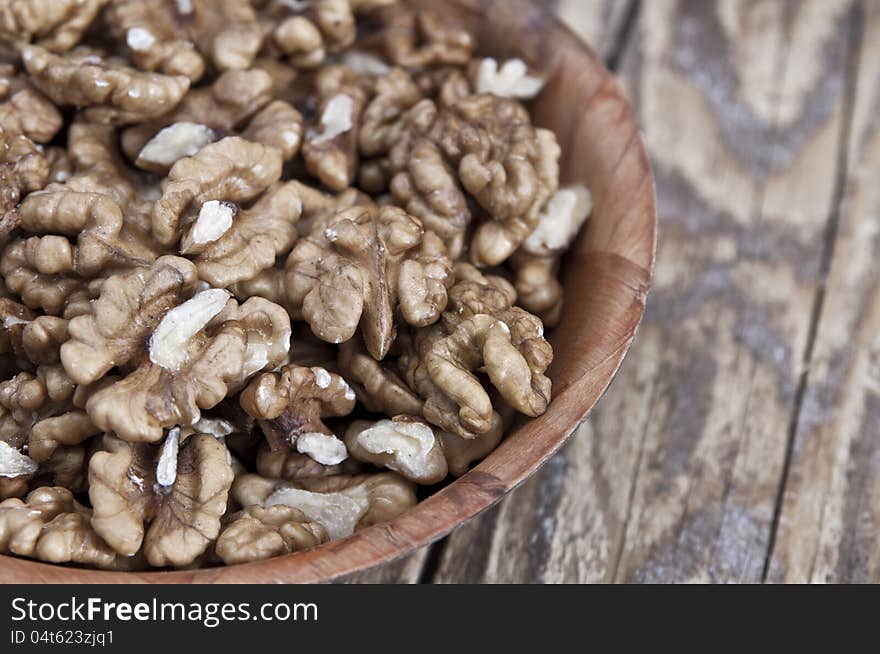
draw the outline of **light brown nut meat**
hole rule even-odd
[[[23,62],[35,85],[58,105],[73,105],[86,108],[85,113],[98,123],[124,124],[158,117],[175,107],[189,87],[189,80],[184,77],[141,72],[118,63],[114,63],[91,54],[72,52],[63,56],[55,55],[40,47],[31,45],[22,51]]]
[[[149,248],[121,238],[124,222],[122,208],[108,196],[100,193],[85,193],[68,190],[62,185],[53,185],[45,190],[30,194],[19,207],[21,229],[32,234],[51,234],[34,240],[32,264],[38,273],[49,275],[74,272],[82,276],[92,276],[108,266],[125,266],[148,265],[155,256]],[[73,247],[65,237],[77,237],[77,245]]]
[[[15,207],[28,192],[43,188],[47,182],[50,174],[49,163],[41,149],[29,138],[19,133],[10,131],[0,126],[0,244],[5,244],[18,224],[19,217]]]
[[[373,96],[364,110],[359,135],[359,145],[361,153],[365,156],[372,157],[387,153],[393,144],[399,141],[406,126],[405,115],[407,111],[422,99],[422,93],[409,74],[401,68],[395,68],[377,78]]]
[[[146,340],[168,311],[192,295],[196,288],[197,272],[193,263],[178,257],[160,257],[148,269],[137,269],[128,273],[113,276],[105,281],[90,313],[74,318],[68,325],[70,340],[61,346],[61,358],[66,370],[77,383],[87,384],[95,382],[113,367],[123,365],[138,358],[144,353]]]
[[[504,434],[504,423],[499,414],[495,412],[490,430],[473,438],[464,438],[451,432],[441,431],[437,434],[439,440],[448,465],[449,473],[455,477],[461,476],[467,472],[471,464],[482,459],[495,449],[501,441]]]
[[[266,13],[266,18],[272,26],[272,44],[286,56],[291,64],[298,68],[313,68],[322,64],[329,54],[339,53],[352,45],[356,37],[355,15],[372,11],[379,7],[391,4],[395,0],[373,0],[369,2],[359,2],[355,0],[318,0],[314,2],[294,3],[278,3],[271,5]]]
[[[339,192],[349,187],[355,178],[358,164],[358,134],[361,115],[365,101],[363,92],[355,86],[346,85],[322,97],[317,113],[316,124],[306,131],[302,147],[302,155],[308,171],[330,189]]]
[[[279,179],[281,174],[281,155],[277,149],[247,141],[238,137],[228,137],[203,148],[194,156],[179,160],[172,168],[164,184],[162,198],[154,205],[152,217],[153,233],[157,240],[166,245],[173,245],[180,237],[180,227],[187,213],[198,211],[204,203],[209,201],[244,202],[253,199]]]
[[[43,47],[55,52],[63,52],[75,46],[103,6],[107,4],[108,0],[10,0],[0,4],[0,40],[24,43],[34,40]]]
[[[219,70],[248,68],[262,43],[262,33],[251,5],[245,0],[193,0],[175,3],[162,0],[124,0],[114,2],[107,14],[108,21],[118,35],[124,33],[128,45],[133,51],[136,64],[151,69],[154,65],[169,73],[173,71],[198,79],[198,67],[204,68],[203,62],[195,60],[190,50],[193,43],[201,56],[213,62]],[[130,34],[133,29],[142,29],[145,33]]]
[[[405,382],[398,376],[390,365],[376,360],[366,351],[360,338],[357,336],[340,344],[338,363],[340,371],[355,391],[359,401],[369,411],[391,415],[414,415],[418,416],[422,414],[422,400],[408,388]]]
[[[245,139],[275,147],[281,152],[283,160],[288,161],[298,152],[302,141],[303,127],[303,117],[293,106],[283,100],[275,100],[253,116],[242,135]]]
[[[285,365],[277,372],[264,373],[253,379],[240,395],[240,404],[247,413],[258,420],[273,450],[297,449],[302,453],[307,453],[320,463],[333,466],[346,458],[331,441],[323,443],[326,447],[322,449],[303,452],[298,441],[303,437],[320,440],[322,436],[335,438],[332,431],[323,423],[324,418],[346,416],[353,410],[355,405],[355,394],[343,378],[322,368],[308,368],[292,365]]]
[[[252,298],[240,307],[225,290],[210,289],[201,292],[166,313],[150,335],[147,359],[134,371],[110,386],[97,392],[88,401],[86,409],[95,424],[106,431],[113,431],[124,440],[154,442],[162,437],[163,429],[178,425],[193,425],[201,416],[201,410],[212,408],[241,386],[255,373],[276,367],[283,361],[289,348],[290,330],[289,318],[284,309],[261,298]]]
[[[527,310],[541,317],[546,326],[552,326],[558,322],[562,307],[562,287],[557,278],[559,259],[572,242],[589,215],[591,208],[591,200],[588,189],[578,185],[560,189],[551,199],[540,214],[538,225],[526,239],[512,258],[511,263],[516,273],[516,287],[522,306]]]
[[[434,234],[423,229],[419,221],[396,207],[355,207],[338,213],[323,226],[318,225],[312,235],[299,241],[288,258],[285,284],[289,303],[307,320],[316,335],[329,342],[340,343],[351,338],[360,325],[367,349],[377,360],[385,356],[394,338],[393,312],[400,308],[405,320],[411,324],[426,325],[436,320],[446,303],[446,287],[451,282],[450,263],[443,245]]]
[[[0,434],[0,499],[4,500],[11,497],[20,497],[26,493],[29,481],[37,471],[38,465],[35,461],[2,439],[2,434]]]
[[[36,475],[32,481],[30,486],[58,486],[66,488],[75,493],[86,492],[88,487],[87,470],[88,459],[85,445],[58,447],[48,459],[41,463]]]
[[[260,560],[317,546],[328,539],[326,531],[319,522],[312,521],[301,511],[292,507],[278,505],[267,508],[252,505],[233,518],[235,519],[221,532],[216,544],[216,551],[225,564],[232,564]]]
[[[34,426],[44,419],[64,414],[74,409],[72,402],[76,386],[59,365],[39,367],[34,374],[27,372],[21,372],[11,379],[0,383],[0,430],[3,440],[16,447],[20,447],[26,441]]]
[[[254,278],[258,273],[273,266],[278,256],[288,252],[298,236],[296,225],[301,216],[302,204],[299,191],[301,185],[297,182],[277,183],[263,193],[251,207],[241,210],[235,205],[214,200],[203,203],[198,218],[184,229],[180,247],[181,254],[193,256],[200,278],[217,288],[222,288]]]
[[[16,240],[9,244],[0,257],[0,272],[8,289],[21,297],[23,303],[33,309],[39,308],[51,315],[59,315],[66,314],[69,303],[79,295],[86,287],[85,282],[76,276],[64,274],[42,274],[36,270],[37,253],[36,248],[39,238],[24,240]]]
[[[442,64],[454,64],[463,65],[467,63],[476,44],[474,38],[468,31],[440,12],[426,8],[415,10],[400,4],[384,10],[379,14],[383,24],[382,35],[386,55],[394,64],[410,68],[419,68]]]
[[[443,316],[443,325],[417,331],[407,354],[401,361],[408,382],[425,400],[423,415],[429,422],[465,438],[474,438],[491,430],[495,413],[490,396],[474,372],[484,367],[490,381],[506,402],[518,411],[530,416],[542,415],[550,400],[551,383],[544,373],[552,360],[552,348],[543,336],[543,326],[540,319],[511,304],[512,299],[509,285],[490,278],[480,281],[464,278],[449,290],[450,306]]]
[[[471,260],[480,265],[497,265],[510,256],[536,226],[541,209],[557,190],[559,147],[551,131],[532,127],[528,113],[523,106],[514,100],[485,94],[464,97],[440,114],[431,129],[432,137],[450,161],[455,163],[462,185],[489,214],[491,219],[478,227],[471,242]]]
[[[121,147],[126,156],[133,160],[137,159],[145,146],[165,128],[180,123],[191,123],[213,131],[216,137],[229,134],[241,128],[272,100],[274,90],[272,77],[266,71],[253,69],[240,71],[232,70],[222,73],[212,84],[191,89],[185,95],[174,111],[154,120],[133,125],[123,130],[121,137]],[[170,165],[159,172],[166,172]]]
[[[353,471],[349,458],[340,464],[327,465],[316,461],[312,456],[288,449],[273,451],[269,443],[264,440],[257,450],[256,463],[256,471],[261,475],[268,478],[296,481],[323,476],[337,475]]]
[[[131,52],[131,58],[136,67],[142,70],[152,71],[157,70],[168,75],[182,75],[194,82],[201,78],[205,69],[205,63],[201,54],[197,51],[185,32],[186,20],[179,20],[171,4],[160,0],[113,0],[104,15],[107,22],[116,38],[125,42]]]
[[[12,94],[0,106],[0,125],[6,133],[23,135],[37,143],[49,143],[63,126],[63,119],[59,110],[51,101],[38,91],[28,86]]]
[[[20,369],[29,369],[34,365],[45,365],[58,363],[60,355],[60,346],[68,337],[67,327],[68,321],[62,318],[46,315],[35,317],[27,307],[3,297],[0,301],[0,354],[6,354],[13,358]]]
[[[261,505],[265,508],[281,505],[298,509],[311,521],[319,523],[325,530],[331,541],[351,535],[355,530],[391,520],[416,503],[414,484],[394,473],[385,473],[351,476],[343,475],[311,479],[296,483],[268,479],[255,475],[244,475],[236,480],[232,489],[233,496],[243,506]]]
[[[364,462],[387,468],[418,484],[429,485],[437,483],[447,476],[447,463],[439,440],[430,426],[416,418],[409,416],[396,416],[390,420],[381,420],[377,422],[363,421],[356,421],[350,425],[345,436],[346,446],[353,457]]]
[[[212,436],[204,434],[194,434],[179,444],[179,430],[171,430],[162,448],[141,444],[119,444],[114,452],[96,452],[89,463],[89,496],[93,507],[92,526],[116,552],[128,556],[137,552],[142,544],[148,561],[153,566],[187,566],[200,556],[216,538],[220,531],[220,518],[226,510],[228,492],[234,478],[225,446]]]
[[[94,531],[89,524],[90,511],[75,501],[69,490],[59,487],[43,487],[32,491],[23,503],[20,499],[9,499],[0,503],[0,552],[33,558],[52,563],[74,563],[105,568],[117,567],[117,553],[107,545]]]

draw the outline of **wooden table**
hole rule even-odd
[[[655,281],[639,336],[611,388],[568,446],[533,478],[491,510],[433,546],[406,559],[349,579],[358,582],[866,582],[880,579],[880,129],[880,0],[560,0],[554,9],[614,68],[635,108],[652,155],[657,184],[660,237]]]

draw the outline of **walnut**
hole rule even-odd
[[[49,162],[40,147],[25,135],[0,124],[0,244],[6,243],[11,232],[17,227],[19,218],[15,207],[27,193],[42,188],[48,182],[50,171]]]
[[[185,75],[194,81],[200,77],[204,69],[203,57],[209,59],[219,70],[248,68],[262,44],[262,32],[250,3],[245,0],[192,0],[174,3],[163,0],[115,0],[107,12],[108,21],[118,36],[123,35],[137,66],[146,70],[158,69],[165,73]]]
[[[327,532],[320,522],[311,520],[299,509],[279,504],[266,508],[259,506],[251,506],[232,517],[232,521],[221,533],[216,544],[216,551],[225,564],[232,564],[260,560],[284,554],[308,549],[328,540]]]
[[[540,214],[538,225],[526,239],[510,261],[516,273],[516,286],[523,308],[540,316],[546,326],[552,326],[558,322],[562,307],[562,288],[557,278],[559,260],[563,252],[568,248],[589,215],[591,208],[591,200],[589,192],[585,187],[578,185],[559,189]]]
[[[76,45],[103,6],[107,4],[108,0],[10,0],[0,5],[0,40],[24,43],[34,40],[43,47],[55,52],[63,52]]]
[[[31,486],[58,486],[66,488],[75,493],[81,493],[86,491],[88,487],[86,445],[79,445],[58,447],[48,459],[40,464],[37,473],[31,482]]]
[[[91,565],[102,568],[112,568],[117,566],[116,552],[107,545],[89,525],[90,511],[75,501],[69,490],[61,487],[42,487],[31,492],[23,503],[20,499],[10,499],[0,502],[0,552],[35,558],[39,560],[56,563],[73,563]]]
[[[27,233],[48,235],[28,240],[29,262],[38,273],[44,275],[56,275],[73,272],[81,276],[92,276],[109,266],[122,266],[145,265],[155,258],[151,249],[131,239],[124,239],[121,235],[124,224],[122,208],[111,198],[105,194],[70,191],[64,185],[52,184],[45,190],[29,194],[19,207],[20,227]],[[77,237],[76,247],[71,244],[66,237]]]
[[[442,243],[432,232],[424,230],[420,222],[396,207],[354,207],[339,212],[323,225],[319,224],[310,236],[299,241],[288,258],[285,284],[289,303],[311,326],[315,334],[328,342],[339,343],[350,339],[360,324],[366,347],[375,358],[380,359],[387,353],[394,336],[392,317],[398,307],[408,324],[425,325],[435,322],[446,304],[446,287],[451,282],[450,263]]]
[[[277,3],[276,8],[280,5],[284,7],[284,12],[279,15],[272,31],[272,42],[288,59],[292,65],[298,68],[315,68],[324,62],[328,54],[335,54],[349,47],[356,38],[355,14],[365,13],[392,4],[396,0],[315,0],[310,2]]]
[[[332,464],[321,463],[310,454],[288,449],[273,450],[267,441],[263,441],[257,450],[256,461],[256,471],[264,477],[294,481],[325,476],[336,475],[354,471],[355,466],[352,466],[350,459],[346,458],[344,462]],[[343,443],[333,436],[336,442]],[[342,450],[348,454],[343,445]],[[334,443],[334,447],[340,447]]]
[[[254,278],[258,273],[273,266],[277,257],[289,251],[298,236],[296,225],[301,215],[302,203],[300,196],[301,184],[295,181],[285,183],[277,182],[266,190],[251,207],[241,210],[236,204],[211,199],[202,205],[197,218],[184,231],[180,249],[183,255],[192,256],[200,277],[215,287],[221,288]]]
[[[194,293],[198,274],[193,263],[178,257],[160,257],[150,267],[112,276],[103,283],[98,297],[93,304],[89,313],[75,318],[68,325],[70,339],[61,346],[61,359],[66,371],[78,384],[91,384],[105,375],[111,368],[124,365],[141,357],[144,352],[146,340],[169,310],[180,304]]]
[[[356,421],[350,425],[345,436],[345,443],[352,456],[359,460],[393,470],[412,482],[427,485],[437,483],[446,477],[448,471],[446,459],[439,440],[430,426],[414,418],[407,416],[396,416],[391,420],[381,420],[374,423],[367,421]]]
[[[181,159],[174,164],[165,180],[161,199],[155,203],[152,215],[153,234],[157,240],[165,245],[172,245],[181,237],[180,228],[187,213],[199,211],[204,203],[213,200],[229,202],[242,202],[253,199],[279,179],[281,174],[281,157],[278,149],[247,141],[239,137],[228,137],[204,147],[195,156]]]
[[[306,131],[302,149],[302,155],[308,171],[330,189],[339,192],[350,186],[355,177],[358,161],[358,128],[365,100],[363,92],[357,86],[345,85],[333,90],[322,97],[317,113],[317,124]]]
[[[22,60],[35,85],[58,105],[73,105],[86,108],[83,113],[98,123],[124,124],[156,117],[171,110],[180,100],[190,86],[187,77],[141,72],[109,59],[103,59],[89,52],[72,51],[62,56],[54,54],[38,46],[32,45],[22,49]]]
[[[442,448],[448,467],[449,473],[455,477],[461,476],[467,472],[473,462],[481,460],[496,448],[503,438],[505,423],[497,411],[493,416],[489,430],[472,438],[464,438],[457,434],[445,431],[440,431],[436,434]]]
[[[62,414],[74,408],[72,402],[75,391],[75,385],[60,366],[40,366],[34,374],[27,372],[21,372],[11,379],[0,383],[0,434],[3,440],[16,447],[20,447],[40,422],[45,419]]]
[[[114,452],[96,452],[89,463],[89,495],[94,511],[91,522],[96,532],[117,552],[126,556],[134,555],[142,545],[148,562],[154,566],[187,566],[200,556],[216,538],[220,531],[220,518],[226,510],[228,492],[232,483],[233,475],[225,446],[212,436],[198,433],[188,437],[180,444],[178,428],[169,432],[161,449],[151,445],[119,443]]]
[[[462,185],[489,214],[491,219],[478,227],[471,242],[471,259],[479,265],[497,265],[510,256],[536,226],[541,209],[557,189],[559,147],[553,134],[549,130],[532,127],[527,111],[517,101],[488,94],[465,97],[440,113],[431,130],[434,139],[449,160],[455,163]]]
[[[234,482],[232,492],[238,502],[243,506],[261,505],[265,508],[281,505],[299,509],[309,520],[322,526],[331,541],[351,535],[355,530],[391,520],[415,504],[416,500],[413,484],[394,473],[389,473],[347,476],[343,475],[311,479],[295,483],[266,479],[257,475],[244,475]]]
[[[506,402],[518,411],[530,416],[542,415],[550,400],[551,381],[544,374],[552,358],[552,347],[543,337],[543,326],[540,319],[517,307],[512,307],[509,286],[494,283],[490,278],[483,282],[468,278],[460,280],[449,290],[450,307],[443,315],[443,324],[417,331],[402,362],[407,381],[425,400],[423,415],[431,423],[465,438],[474,438],[491,430],[496,419],[491,398],[474,372],[484,367],[490,381]]]
[[[105,431],[113,431],[124,440],[153,442],[161,438],[164,429],[177,425],[193,425],[201,416],[201,410],[212,408],[245,383],[250,376],[262,370],[275,368],[283,361],[289,348],[290,328],[289,317],[281,307],[256,296],[239,306],[226,290],[210,289],[200,292],[167,312],[152,332],[148,342],[148,357],[144,357],[138,368],[120,380],[94,394],[87,402],[86,409],[95,424]]]
[[[409,389],[406,384],[387,363],[378,361],[366,351],[360,338],[357,336],[340,344],[338,364],[341,372],[351,385],[355,392],[359,401],[370,411],[394,415],[422,415],[422,400]]]
[[[34,460],[11,445],[4,440],[0,440],[0,497],[5,498],[22,496],[27,490],[27,482],[37,471],[38,465]]]
[[[68,310],[72,302],[77,301],[86,290],[87,286],[85,282],[74,275],[62,274],[42,274],[36,270],[37,258],[36,246],[41,239],[34,237],[26,241],[16,240],[9,244],[0,256],[0,272],[7,288],[21,297],[23,303],[30,308],[39,308],[51,315],[69,315]]]
[[[486,58],[479,61],[473,74],[473,86],[476,93],[483,94],[490,93],[500,97],[524,99],[531,99],[538,95],[544,84],[544,80],[541,76],[530,75],[526,63],[519,59],[506,60],[500,67],[497,60],[493,58]]]
[[[270,75],[262,70],[226,71],[209,86],[192,89],[187,93],[174,111],[156,120],[128,127],[122,134],[122,146],[125,153],[141,167],[165,174],[178,158],[194,155],[200,148],[222,136],[238,131],[246,140],[265,144],[280,149],[284,161],[292,158],[299,149],[303,128],[303,119],[300,113],[285,100],[272,100],[274,82]]]
[[[344,447],[323,422],[324,418],[346,416],[354,409],[355,395],[344,379],[319,367],[309,368],[286,364],[277,372],[264,373],[255,377],[240,395],[240,404],[247,414],[259,420],[260,425],[274,451],[294,449],[325,465],[336,465],[347,457]],[[305,436],[304,444],[299,442]]]
[[[409,68],[419,68],[442,64],[454,64],[463,65],[469,62],[476,41],[469,32],[437,11],[425,8],[417,10],[401,5],[396,5],[381,12],[380,17],[383,23],[382,34],[386,56],[395,64]]]
[[[393,144],[401,138],[406,125],[404,118],[407,111],[423,98],[421,91],[407,72],[400,68],[393,68],[385,74],[378,77],[375,83],[374,94],[364,110],[358,137],[359,150],[363,155],[372,157],[387,153]]]
[[[0,354],[12,355],[20,369],[27,369],[35,365],[46,365],[59,362],[60,346],[67,339],[67,320],[55,316],[47,315],[35,316],[27,307],[3,297],[0,302]]]

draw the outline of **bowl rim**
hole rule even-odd
[[[648,237],[647,261],[628,261],[640,269],[643,278],[632,299],[636,309],[630,320],[625,337],[614,352],[590,370],[602,367],[599,384],[585,374],[556,395],[544,415],[525,424],[542,422],[545,429],[560,428],[553,419],[565,411],[577,415],[573,423],[570,416],[562,432],[533,448],[514,462],[499,464],[499,455],[513,434],[509,434],[499,447],[475,467],[391,521],[360,530],[348,538],[326,543],[313,549],[249,563],[189,570],[157,571],[110,571],[53,564],[0,554],[0,583],[302,583],[327,582],[401,558],[420,548],[436,541],[493,506],[532,475],[565,445],[587,418],[614,378],[633,341],[644,314],[646,299],[654,276],[658,229],[655,182],[643,137],[636,125],[635,115],[617,81],[594,51],[557,17],[533,7],[534,11],[542,11],[542,19],[551,23],[550,27],[592,59],[603,78],[597,93],[620,103],[621,116],[616,119],[634,128],[634,134],[621,158],[630,157],[635,165],[642,168],[648,183],[641,193]],[[487,6],[501,0],[446,0],[466,12],[485,12]],[[454,519],[438,523],[430,517],[439,508],[451,509]],[[587,401],[577,402],[579,392]],[[498,473],[510,473],[501,478]]]

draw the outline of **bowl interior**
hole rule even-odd
[[[556,354],[550,370],[554,397],[547,412],[539,418],[523,422],[480,465],[390,523],[367,528],[344,540],[329,543],[313,550],[249,564],[189,571],[121,573],[60,567],[11,557],[0,557],[0,582],[183,582],[305,582],[324,581],[399,557],[438,538],[486,508],[534,472],[557,450],[587,415],[615,374],[641,320],[654,261],[656,226],[653,178],[632,112],[615,81],[594,54],[550,15],[524,0],[416,0],[420,4],[455,13],[476,32],[482,52],[499,58],[518,57],[545,73],[548,82],[533,107],[536,124],[553,129],[562,147],[562,183],[583,182],[590,188],[594,206],[592,216],[562,264],[565,306],[560,324],[548,335]]]

